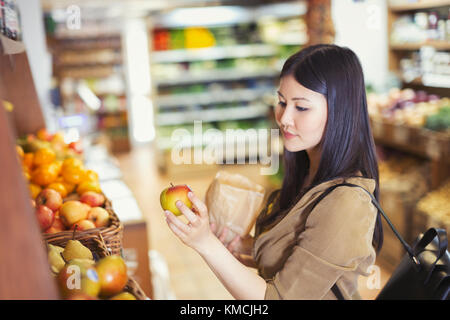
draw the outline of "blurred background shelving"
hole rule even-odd
[[[260,5],[250,7],[230,6],[203,8],[176,9],[151,16],[151,41],[153,49],[151,57],[154,99],[156,116],[156,138],[160,170],[167,171],[168,164],[166,157],[174,143],[169,141],[173,130],[183,128],[192,132],[194,119],[202,119],[203,132],[213,128],[224,132],[228,128],[232,129],[263,128],[271,125],[267,119],[270,112],[280,67],[289,55],[299,50],[307,41],[306,25],[303,18],[306,11],[306,4],[303,0],[285,3]]]

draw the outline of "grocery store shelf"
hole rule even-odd
[[[165,96],[160,96],[154,100],[159,108],[163,108],[179,106],[194,105],[205,105],[217,103],[225,103],[241,101],[252,101],[259,98],[268,91],[265,87],[264,89],[243,89],[227,90],[215,92],[208,92],[192,94],[177,94]]]
[[[256,118],[265,116],[268,113],[269,106],[260,104],[262,105],[255,105],[239,107],[234,107],[219,109],[203,110],[184,112],[173,112],[161,113],[157,115],[156,123],[160,126],[171,125],[177,125],[181,124],[192,123],[197,120],[200,120],[204,122],[208,122],[232,120],[236,120]]]
[[[296,1],[296,2],[272,4],[257,6],[248,5],[248,7],[242,6],[236,6],[230,5],[217,7],[189,8],[178,8],[169,13],[160,16],[152,17],[152,24],[158,28],[178,28],[201,25],[204,26],[219,26],[241,24],[255,22],[267,16],[274,17],[278,19],[283,19],[302,16],[307,12],[307,5],[306,1]],[[189,19],[187,16],[197,16],[201,16],[201,22],[194,18]]]
[[[279,71],[274,69],[267,68],[263,70],[249,71],[247,72],[240,69],[234,68],[226,69],[210,70],[199,73],[185,72],[184,74],[180,74],[175,77],[165,79],[161,78],[156,80],[156,85],[160,86],[179,85],[197,83],[217,81],[229,81],[253,78],[274,77],[279,75]]]
[[[425,1],[423,0],[414,2],[410,1],[409,2],[405,0],[404,4],[400,4],[390,5],[389,7],[391,11],[396,12],[400,12],[411,11],[427,9],[433,8],[437,8],[441,7],[450,6],[450,0],[429,0]]]
[[[421,47],[426,46],[430,46],[436,49],[437,50],[450,50],[450,42],[446,41],[430,41],[432,40],[420,43],[403,43],[399,44],[391,43],[390,45],[390,49],[393,50],[406,51],[410,51],[419,50]]]
[[[425,128],[408,126],[372,119],[370,120],[374,138],[376,142],[385,145],[426,158],[434,160],[439,160],[450,163],[450,137],[449,133],[433,131]]]
[[[176,50],[158,51],[153,53],[152,56],[153,63],[171,63],[195,61],[210,60],[217,60],[231,58],[259,57],[276,55],[279,49],[275,46],[266,44],[251,44],[249,45],[243,45],[220,47],[216,47],[196,49],[184,49]]]

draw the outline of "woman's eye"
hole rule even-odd
[[[279,105],[284,108],[285,106],[286,108],[286,103],[285,102],[279,101],[278,104]]]
[[[309,110],[307,108],[303,108],[303,107],[296,106],[296,109],[299,111],[304,111]]]

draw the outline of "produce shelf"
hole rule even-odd
[[[437,50],[450,50],[450,42],[446,41],[424,41],[426,42],[416,43],[401,43],[397,44],[395,43],[391,43],[390,46],[391,50],[406,51],[412,51],[419,50],[421,47],[425,46],[429,46],[433,47]]]
[[[175,50],[157,51],[152,54],[153,63],[170,63],[209,60],[217,60],[231,58],[260,57],[277,55],[279,49],[275,46],[266,44],[251,44],[249,45],[243,45],[219,47],[192,49],[187,50],[185,49]]]
[[[204,110],[184,112],[173,112],[161,113],[157,115],[156,123],[160,126],[185,124],[188,123],[192,123],[196,120],[201,120],[204,122],[210,122],[232,120],[239,120],[256,118],[265,116],[269,110],[268,106],[262,104],[249,106],[234,107],[219,109]]]
[[[207,92],[195,94],[173,94],[166,96],[159,96],[155,101],[157,105],[161,108],[173,107],[183,105],[183,106],[190,105],[205,105],[217,103],[226,103],[242,101],[253,101],[259,98],[268,91],[265,87],[261,89],[243,89],[227,90],[216,92]]]
[[[443,132],[439,132],[419,127],[412,127],[383,121],[379,120],[371,119],[371,125],[375,141],[382,144],[394,147],[425,158],[442,160],[450,164],[450,134]]]
[[[239,69],[232,68],[230,69],[216,70],[206,71],[198,74],[191,72],[186,72],[182,74],[177,75],[176,77],[155,79],[157,86],[163,86],[180,85],[197,83],[219,81],[230,81],[246,79],[252,78],[275,77],[279,75],[279,71],[274,69],[268,69],[244,72]]]

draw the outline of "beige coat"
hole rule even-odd
[[[252,253],[258,267],[258,273],[268,282],[264,299],[306,299],[310,300],[323,299],[337,299],[330,289],[335,282],[346,299],[358,299],[357,280],[360,275],[368,276],[367,269],[374,263],[376,255],[372,241],[377,211],[368,194],[360,188],[342,186],[335,189],[322,200],[307,217],[302,214],[303,210],[327,188],[344,180],[342,178],[323,183],[308,191],[281,221],[277,221],[269,226],[262,226],[258,218],[255,231],[255,241]],[[375,188],[375,180],[357,177],[345,180],[363,187],[373,193]],[[278,191],[269,196],[270,203],[261,213],[260,217],[276,211]]]

